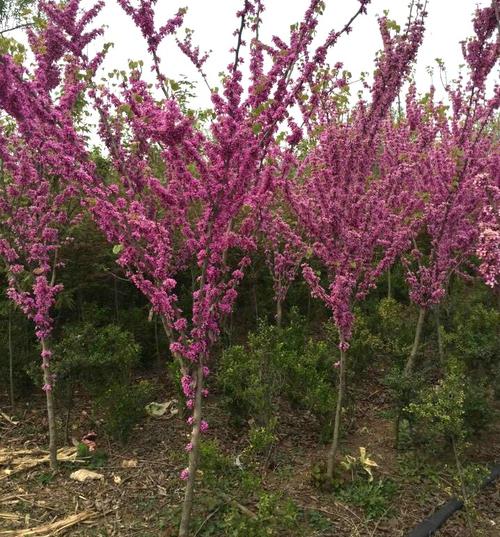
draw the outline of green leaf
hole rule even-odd
[[[258,123],[256,123],[252,126],[252,130],[255,135],[259,134],[261,132],[262,128],[262,124]]]

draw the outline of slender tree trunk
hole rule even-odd
[[[283,313],[282,308],[282,303],[281,299],[277,299],[276,308],[276,324],[278,328],[281,328],[282,324],[282,317]]]
[[[43,367],[44,384],[51,386],[51,388],[45,390],[46,396],[46,403],[48,419],[49,435],[49,448],[50,466],[52,470],[57,470],[57,450],[56,427],[54,405],[52,387],[52,381],[50,373],[50,367],[47,363],[47,367]],[[41,340],[42,351],[49,351],[46,340],[45,339]]]
[[[440,312],[440,308],[438,303],[435,307],[435,312],[436,328],[437,334],[438,350],[439,362],[442,367],[444,363],[444,349],[441,331]]]
[[[341,347],[340,354],[340,366],[339,377],[338,392],[334,422],[333,438],[328,455],[327,464],[327,477],[332,480],[335,465],[335,461],[338,450],[340,433],[340,426],[342,415],[342,405],[345,391],[346,375],[346,352],[342,349],[344,341],[342,335],[340,338]]]
[[[201,424],[202,408],[203,372],[203,363],[201,360],[197,367],[196,376],[196,384],[195,401],[193,413],[193,427],[191,435],[191,442],[192,448],[189,454],[189,464],[188,466],[189,474],[186,485],[185,494],[182,510],[181,521],[179,529],[179,537],[187,537],[189,534],[189,527],[193,503],[194,488],[199,459],[200,438],[201,434],[200,428]]]
[[[13,367],[13,357],[12,334],[12,308],[9,303],[8,310],[8,342],[9,364],[9,380],[10,396],[10,400],[11,408],[14,409],[15,402],[14,395],[14,390]]]
[[[416,328],[414,340],[411,351],[409,355],[403,371],[403,380],[406,381],[410,378],[413,372],[420,342],[426,311],[422,306],[419,311],[419,315]],[[402,414],[402,406],[401,401],[398,405],[399,407],[397,410],[394,425],[394,446],[396,449],[399,447],[400,425]]]
[[[407,378],[412,374],[415,364],[417,354],[420,342],[422,330],[424,322],[426,312],[425,308],[421,307],[419,313],[415,334],[414,340],[411,351],[406,363],[403,374]]]

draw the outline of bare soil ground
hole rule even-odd
[[[109,536],[146,537],[175,535],[175,517],[183,496],[183,482],[177,477],[185,464],[186,427],[183,418],[178,415],[167,419],[147,418],[135,431],[126,447],[110,442],[98,431],[98,447],[107,453],[107,458],[102,465],[92,469],[105,477],[101,480],[80,483],[69,478],[72,472],[86,466],[76,462],[64,462],[56,474],[52,474],[45,463],[8,477],[0,466],[0,537],[9,535],[28,536],[70,535],[76,537]],[[457,491],[453,460],[445,458],[423,461],[410,452],[398,453],[393,447],[391,421],[382,416],[389,405],[382,387],[370,386],[371,391],[357,394],[358,403],[342,446],[342,452],[356,454],[360,446],[366,447],[370,455],[378,464],[377,478],[392,479],[398,487],[383,517],[369,520],[363,508],[317,489],[311,479],[311,468],[324,459],[328,446],[318,446],[318,433],[307,414],[282,410],[279,438],[273,453],[272,464],[266,461],[261,470],[262,488],[291,499],[301,512],[314,514],[322,520],[321,528],[300,535],[341,537],[402,536]],[[471,498],[468,511],[454,515],[438,534],[443,537],[498,537],[500,533],[500,482]],[[17,424],[9,421],[10,412],[4,399],[0,404],[6,416],[0,416],[0,450],[38,450],[46,446],[46,422],[42,396],[16,409]],[[231,427],[219,405],[209,400],[207,411],[210,424],[209,437],[219,439],[225,453],[234,460],[247,443],[244,433]],[[491,431],[468,449],[467,460],[479,464],[491,465],[500,455],[500,424],[496,423]],[[205,508],[201,501],[195,515],[197,537],[217,534],[213,526],[221,508]],[[95,427],[84,404],[74,412],[71,434],[78,438]],[[251,510],[255,509],[255,498],[249,497],[233,499]],[[201,482],[196,498],[210,497],[212,493]],[[281,537],[296,537],[298,530],[272,534]],[[164,401],[172,397],[172,391],[164,387]],[[125,467],[130,460],[136,461],[136,467]],[[30,532],[29,528],[41,528],[39,532]]]

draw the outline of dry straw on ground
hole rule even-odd
[[[30,450],[24,449],[18,450],[0,449],[0,481],[8,478],[17,473],[31,469],[39,465],[44,464],[49,462],[49,454],[41,450]],[[62,462],[76,461],[76,448],[72,447],[66,447],[58,450],[58,460]]]
[[[85,511],[71,515],[63,519],[57,520],[50,523],[31,528],[0,531],[0,537],[46,537],[59,535],[71,527],[82,522],[87,522],[99,516],[99,513],[92,511]]]

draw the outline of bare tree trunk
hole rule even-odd
[[[403,378],[405,381],[409,379],[413,372],[420,342],[426,312],[425,308],[421,307],[419,312],[413,345],[403,371]],[[402,406],[399,403],[394,424],[394,446],[396,449],[399,447],[400,425],[402,414]]]
[[[196,387],[193,417],[194,421],[191,436],[191,450],[189,454],[189,463],[188,467],[189,473],[186,485],[185,494],[182,510],[181,521],[179,529],[179,537],[187,537],[189,534],[189,526],[192,512],[194,488],[199,459],[202,407],[203,373],[203,363],[201,360],[197,367],[196,376]]]
[[[414,340],[411,351],[406,363],[403,373],[405,377],[409,377],[413,371],[418,350],[420,342],[422,330],[424,322],[426,312],[425,308],[421,307],[419,313]]]
[[[278,328],[281,328],[282,324],[282,317],[283,313],[282,308],[282,301],[279,299],[277,299],[276,310],[276,324]]]
[[[327,464],[327,477],[332,480],[335,465],[335,461],[338,450],[340,433],[340,426],[342,415],[342,405],[345,391],[346,375],[346,351],[343,350],[343,346],[344,340],[342,336],[340,336],[340,369],[339,376],[338,395],[336,404],[336,408],[334,420],[334,428],[332,441],[328,455]]]
[[[14,390],[13,367],[13,357],[12,334],[12,307],[9,303],[8,310],[8,342],[9,364],[9,380],[10,396],[10,400],[11,408],[14,409],[15,402],[14,395]]]
[[[54,405],[52,389],[52,379],[50,373],[50,367],[47,362],[43,368],[44,384],[50,386],[50,389],[45,389],[46,397],[46,403],[48,419],[49,435],[49,447],[50,467],[53,471],[57,469],[57,450],[56,427]],[[41,340],[42,351],[45,352],[49,350],[45,339]]]

